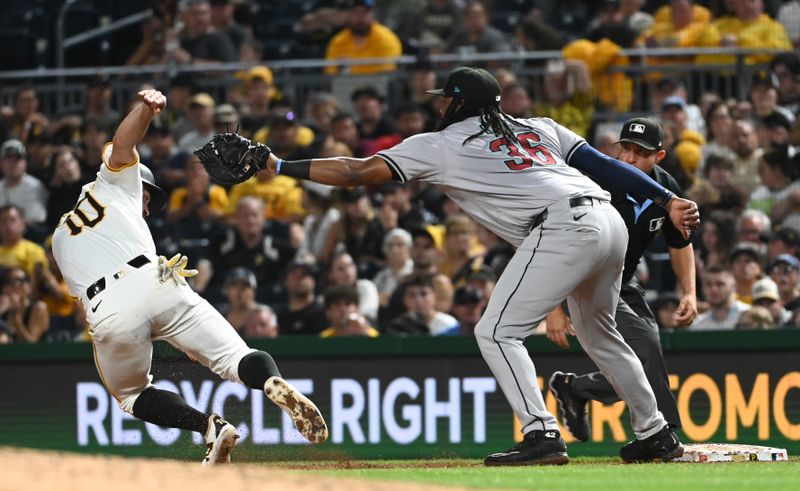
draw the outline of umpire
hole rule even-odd
[[[672,428],[681,428],[680,418],[675,399],[670,389],[656,321],[644,298],[644,292],[634,275],[641,257],[656,234],[661,230],[668,245],[672,267],[679,281],[682,293],[675,320],[680,325],[689,325],[697,315],[695,280],[695,268],[693,247],[672,224],[664,209],[613,187],[603,185],[611,193],[613,205],[625,220],[629,236],[620,297],[615,316],[618,330],[642,362],[648,380],[656,397],[658,408]],[[578,376],[572,373],[555,372],[548,383],[557,400],[562,422],[577,440],[587,441],[590,436],[585,404],[590,400],[597,400],[609,405],[620,400],[614,389],[602,373],[596,372]],[[662,145],[663,135],[659,125],[647,118],[634,118],[624,123],[618,142],[619,151],[617,158],[640,169],[660,184],[679,196],[684,195],[675,179],[657,164],[667,155]],[[568,347],[567,334],[573,334],[569,321],[559,307],[547,320],[547,337],[561,347]]]

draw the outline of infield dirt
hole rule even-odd
[[[128,491],[186,489],[194,491],[251,491],[259,489],[272,489],[322,491],[399,491],[452,490],[465,488],[439,487],[423,484],[352,479],[305,474],[301,470],[281,469],[273,463],[269,465],[249,463],[234,464],[209,468],[201,467],[199,463],[164,460],[87,455],[25,449],[3,448],[0,452],[0,465],[2,472],[0,479],[0,491]],[[333,465],[327,468],[348,468],[353,463],[343,462],[339,466]]]

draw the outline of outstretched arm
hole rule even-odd
[[[700,222],[699,212],[696,203],[676,196],[671,191],[657,183],[643,172],[635,167],[606,156],[587,144],[583,144],[576,150],[572,154],[568,164],[607,183],[617,186],[623,190],[649,199],[666,209],[673,224],[688,239],[690,230],[697,228]]]
[[[362,159],[343,157],[325,158],[297,161],[280,161],[280,167],[278,167],[279,159],[272,153],[267,160],[267,169],[275,175],[281,174],[325,184],[343,187],[349,187],[383,183],[393,180],[392,172],[385,161],[377,156]]]
[[[145,90],[138,93],[138,97],[143,101],[131,110],[118,127],[113,139],[113,148],[108,163],[109,167],[113,170],[119,169],[136,161],[138,157],[135,152],[135,145],[143,138],[152,119],[166,107],[166,97],[160,92],[156,90]]]

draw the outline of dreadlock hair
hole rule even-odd
[[[470,141],[486,133],[491,132],[506,139],[510,142],[518,142],[517,138],[512,129],[511,125],[534,129],[502,112],[497,104],[479,103],[454,97],[437,128],[439,132],[449,126],[470,117],[479,116],[481,123],[481,130],[465,139],[462,145],[466,145]]]

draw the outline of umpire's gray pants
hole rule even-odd
[[[608,201],[592,199],[592,204],[574,207],[565,199],[550,206],[542,223],[534,228],[517,250],[498,282],[484,314],[474,331],[483,356],[495,376],[521,424],[523,434],[535,430],[553,430],[558,428],[555,417],[547,411],[537,380],[536,369],[522,342],[554,308],[567,298],[577,337],[584,349],[629,407],[633,429],[638,439],[646,438],[659,431],[666,423],[656,404],[655,398],[645,376],[641,363],[616,330],[614,315],[620,291],[621,277],[628,237],[624,221]]]

